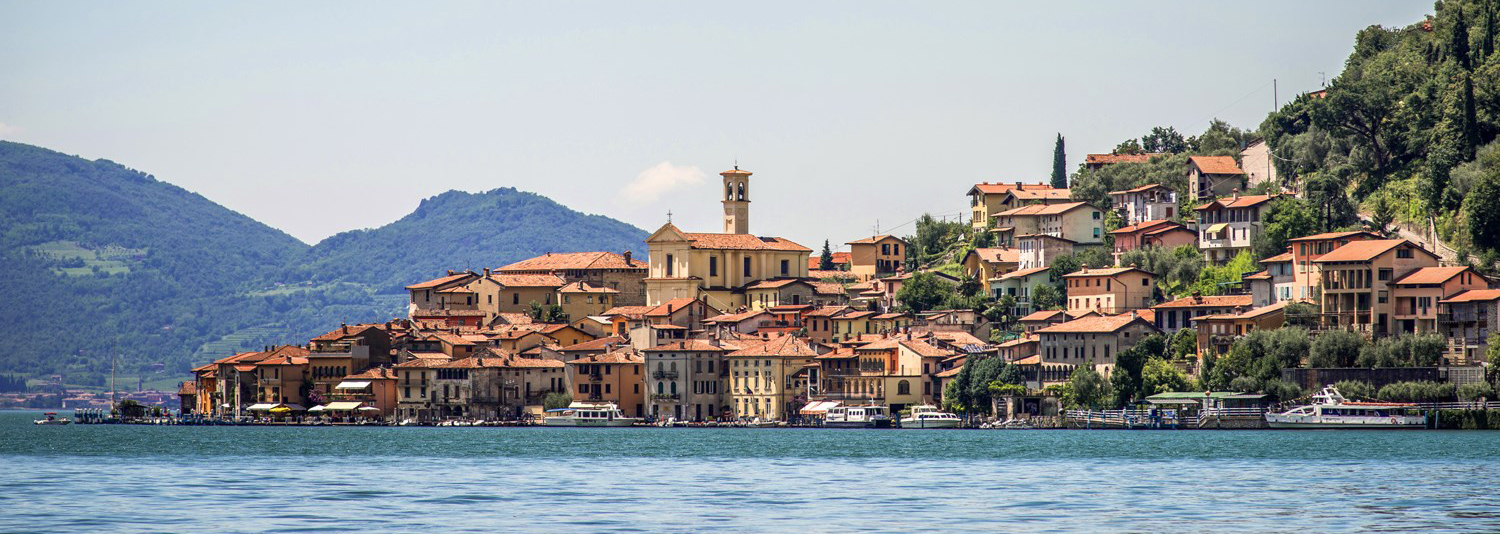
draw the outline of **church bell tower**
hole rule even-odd
[[[723,178],[724,188],[724,198],[722,202],[724,210],[724,233],[735,234],[749,234],[748,225],[749,195],[748,180],[752,172],[740,170],[736,164],[735,169],[726,171],[720,173]]]

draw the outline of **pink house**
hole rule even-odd
[[[1182,245],[1195,245],[1197,241],[1197,233],[1177,223],[1167,219],[1147,221],[1117,229],[1110,232],[1114,237],[1114,255],[1117,264],[1123,252],[1146,247],[1170,247]]]

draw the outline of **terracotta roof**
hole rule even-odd
[[[1040,311],[1036,311],[1021,318],[1017,321],[1031,322],[1036,321],[1050,321],[1058,318],[1065,313],[1061,310],[1042,310]]]
[[[953,355],[954,352],[934,346],[924,341],[916,339],[907,339],[899,341],[900,345],[923,357],[945,357]]]
[[[1236,313],[1220,314],[1205,316],[1193,317],[1189,319],[1193,321],[1206,320],[1222,320],[1249,319],[1265,315],[1274,312],[1282,310],[1285,306],[1286,302],[1280,302],[1266,306],[1247,310]]]
[[[337,329],[311,339],[313,341],[334,341],[352,337],[360,336],[366,331],[371,329],[380,330],[376,325],[370,324],[362,324],[360,325],[345,325]]]
[[[946,370],[937,373],[935,376],[939,378],[947,378],[954,377],[962,371],[963,367],[962,365]]]
[[[605,311],[602,315],[607,316],[625,316],[628,318],[638,318],[643,317],[657,306],[616,306]]]
[[[831,256],[832,262],[836,265],[851,263],[851,252],[831,252]],[[821,263],[821,255],[813,255],[808,258],[808,266],[809,270],[817,270]]]
[[[404,362],[396,364],[392,368],[420,368],[424,369],[431,368],[435,368],[444,364],[452,360],[445,358],[416,358]]]
[[[415,318],[430,317],[451,317],[484,316],[488,314],[483,310],[438,309],[418,309],[411,312],[411,317]]]
[[[1460,293],[1448,299],[1441,300],[1440,303],[1484,302],[1500,300],[1500,289],[1472,289]]]
[[[1065,200],[1070,198],[1070,190],[1065,188],[1059,189],[1031,190],[1012,190],[1008,194],[1013,196],[1019,200],[1027,201],[1042,200]]]
[[[1033,365],[1041,363],[1041,359],[1040,354],[1036,354],[1017,360],[1011,363],[1018,365]]]
[[[628,269],[635,270],[644,270],[648,268],[648,262],[633,258],[627,261],[623,255],[610,252],[576,252],[572,253],[550,253],[513,263],[500,267],[495,271],[508,273],[519,272],[530,272],[564,270]]]
[[[234,368],[236,371],[243,372],[251,372],[255,370],[256,366],[252,364],[248,365],[235,365]]]
[[[727,355],[731,357],[740,356],[768,356],[812,358],[818,355],[806,342],[797,337],[789,335],[784,335],[767,340],[762,344],[737,350]]]
[[[904,240],[888,234],[883,234],[865,238],[859,239],[845,243],[850,245],[859,244],[874,244],[887,239],[893,239],[904,242]]]
[[[1237,197],[1227,197],[1214,200],[1198,206],[1193,209],[1196,211],[1202,211],[1208,209],[1216,204],[1227,209],[1236,209],[1247,208],[1271,201],[1277,197],[1277,195],[1242,195]]]
[[[876,316],[871,319],[876,320],[892,320],[897,319],[903,317],[909,317],[909,315],[904,313],[896,313],[884,313]]]
[[[853,279],[854,275],[848,271],[832,270],[809,269],[808,274],[809,278],[820,278],[818,279],[834,278]]]
[[[1020,250],[1017,248],[977,248],[972,250],[972,253],[977,254],[981,261],[989,263],[1018,263]]]
[[[615,351],[613,352],[587,356],[565,363],[569,365],[584,364],[637,364],[644,363],[644,357],[630,351]]]
[[[1369,261],[1404,244],[1411,244],[1406,239],[1383,239],[1381,240],[1368,240],[1354,241],[1344,245],[1314,260],[1319,263],[1334,262],[1350,262]],[[1429,255],[1433,255],[1424,249],[1413,245],[1414,249],[1421,250]]]
[[[1288,242],[1326,240],[1330,240],[1344,238],[1361,235],[1365,235],[1378,240],[1382,237],[1369,231],[1348,231],[1346,232],[1329,232],[1289,239]]]
[[[609,336],[588,341],[581,343],[560,348],[559,351],[564,352],[594,351],[605,350],[614,345],[619,345],[627,342],[624,338],[616,336]]]
[[[697,233],[683,233],[691,242],[691,247],[697,249],[734,250],[773,250],[811,252],[811,250],[801,245],[781,237],[759,237],[748,234]]]
[[[405,288],[409,290],[420,289],[428,289],[456,282],[472,276],[478,276],[474,273],[470,272],[465,272],[446,276],[407,286]]]
[[[835,320],[852,320],[871,317],[879,314],[881,312],[865,310],[859,311],[852,311],[841,316],[834,317]]]
[[[502,320],[510,324],[528,324],[534,321],[531,316],[525,313],[513,312],[502,312],[497,314],[496,318],[497,322]]]
[[[1037,333],[1108,333],[1117,331],[1137,321],[1146,321],[1137,314],[1124,313],[1120,315],[1088,317],[1077,319],[1037,330]]]
[[[1116,267],[1112,268],[1098,268],[1082,269],[1076,272],[1063,275],[1064,278],[1103,276],[1116,276],[1131,271],[1137,271],[1151,276],[1155,276],[1154,274],[1137,267]]]
[[[1171,188],[1158,183],[1152,183],[1125,190],[1108,192],[1109,195],[1122,195],[1132,193],[1138,193],[1148,191],[1152,189],[1161,188],[1169,189]]]
[[[738,322],[753,318],[760,315],[769,315],[769,312],[762,310],[750,310],[738,313],[723,314],[704,319],[704,323],[729,323]]]
[[[798,278],[778,278],[772,279],[760,280],[746,286],[745,289],[774,289],[784,287],[798,283],[811,285],[806,281]]]
[[[967,332],[961,331],[935,331],[931,333],[933,338],[949,344],[957,346],[970,345],[984,345],[986,342]]]
[[[732,349],[721,346],[717,346],[706,340],[699,340],[694,339],[673,342],[645,349],[645,351],[663,352],[668,351],[697,351],[701,352],[708,351],[728,352],[739,349],[736,347]]]
[[[828,282],[819,281],[815,282],[809,282],[813,289],[814,294],[823,295],[843,295],[847,292],[842,284],[835,282]]]
[[[1415,270],[1393,281],[1392,284],[1403,285],[1434,284],[1441,284],[1470,269],[1466,266],[1456,266],[1452,267],[1426,267]]]
[[[310,362],[307,357],[287,356],[283,355],[269,358],[258,362],[258,365],[306,365]]]
[[[1086,154],[1085,165],[1106,165],[1120,163],[1146,163],[1153,157],[1160,155],[1162,153],[1120,154]]]
[[[997,347],[1006,348],[1019,346],[1031,343],[1039,343],[1040,338],[1034,334],[1029,334],[1024,336],[1002,343]]]
[[[1156,321],[1156,311],[1148,308],[1149,309],[1139,309],[1135,311],[1139,316],[1149,322],[1154,324]]]
[[[1260,263],[1281,263],[1293,261],[1293,254],[1289,252],[1285,252],[1260,260]]]
[[[563,279],[555,275],[547,274],[492,274],[489,278],[504,286],[509,287],[560,287],[565,285],[566,283]]]
[[[598,287],[590,285],[582,281],[578,281],[563,286],[558,291],[564,293],[598,293],[602,294],[615,293],[620,293],[616,289],[604,287]]]
[[[665,301],[659,305],[652,308],[644,314],[649,317],[657,317],[668,316],[689,306],[699,301],[697,299],[685,298],[676,298]],[[710,311],[718,312],[709,307]]]
[[[1253,274],[1248,274],[1243,276],[1243,280],[1268,280],[1272,278],[1268,270],[1264,270]]]
[[[995,194],[1004,193],[1016,189],[1029,190],[1052,189],[1051,184],[1039,183],[1020,183],[1016,182],[1004,183],[997,182],[995,183],[984,182],[984,183],[975,184],[970,190],[969,194],[976,192],[987,194]]]
[[[999,280],[1006,280],[1016,278],[1020,278],[1048,271],[1051,267],[1035,267],[1037,268],[1022,269],[1010,272],[1000,276]]]
[[[392,368],[382,367],[375,367],[358,374],[346,376],[344,380],[377,380],[396,379],[397,377]]]
[[[185,381],[180,383],[178,395],[195,395],[197,391],[196,382],[192,381]]]
[[[1158,309],[1169,308],[1173,309],[1182,308],[1215,307],[1247,307],[1253,305],[1253,297],[1249,295],[1225,295],[1221,296],[1208,296],[1186,297],[1158,304],[1152,307]]]
[[[1131,225],[1121,227],[1109,232],[1112,234],[1118,234],[1131,233],[1144,230],[1155,229],[1155,227],[1168,225],[1173,226],[1183,226],[1170,220],[1162,219],[1158,220],[1145,221]]]
[[[813,309],[804,314],[804,317],[828,317],[836,315],[850,309],[848,306],[827,306],[824,307]]]
[[[1220,174],[1237,175],[1245,173],[1235,161],[1233,157],[1225,156],[1193,156],[1189,158],[1189,164],[1195,166],[1204,174]]]
[[[815,357],[815,359],[848,359],[857,357],[857,355],[852,348],[842,347]]]
[[[1078,208],[1085,207],[1094,207],[1086,202],[1066,202],[1068,203],[1048,204],[1033,204],[1017,208],[996,213],[995,216],[1032,216],[1059,215]]]

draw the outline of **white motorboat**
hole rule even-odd
[[[900,428],[908,429],[958,428],[962,422],[960,418],[954,414],[940,411],[936,406],[928,405],[918,405],[912,407],[909,415],[900,419]]]
[[[841,428],[890,428],[891,422],[887,407],[879,405],[858,405],[854,406],[836,406],[828,409],[824,421],[824,427]]]
[[[625,427],[634,425],[639,419],[626,417],[615,403],[587,403],[573,402],[568,408],[555,410],[559,415],[545,417],[544,422],[545,426],[611,427]]]
[[[1425,416],[1409,413],[1416,405],[1407,403],[1363,402],[1349,401],[1332,386],[1327,386],[1313,397],[1313,403],[1296,407],[1281,413],[1267,413],[1265,417],[1269,428],[1425,428]]]
[[[63,417],[58,417],[57,412],[44,412],[45,419],[37,419],[32,422],[37,425],[66,425],[71,423],[70,419]]]

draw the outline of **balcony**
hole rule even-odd
[[[655,371],[652,375],[653,378],[659,380],[676,380],[678,377],[678,371]]]
[[[1488,323],[1488,313],[1439,313],[1436,320],[1440,323]]]
[[[594,382],[598,382],[602,381],[602,373],[592,373],[588,375],[588,380]]]
[[[680,394],[672,393],[658,393],[651,396],[652,400],[667,401],[677,401],[681,399]]]

